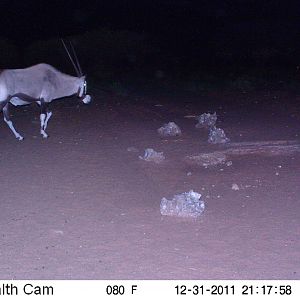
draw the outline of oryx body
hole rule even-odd
[[[41,112],[40,116],[41,126],[40,133],[44,138],[49,137],[45,131],[49,120],[52,114],[48,109],[48,104],[53,100],[76,94],[81,98],[84,103],[90,103],[90,96],[86,94],[86,85],[85,76],[80,76],[80,74],[76,77],[65,74],[59,71],[50,65],[43,63],[23,69],[11,69],[3,70],[0,74],[0,111],[3,110],[4,120],[12,131],[17,139],[22,140],[23,138],[15,129],[9,117],[8,107],[10,103],[16,106],[21,105],[26,105],[36,101],[41,107]]]

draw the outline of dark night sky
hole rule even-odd
[[[17,41],[28,41],[52,37],[63,34],[71,34],[84,31],[101,26],[147,32],[168,36],[187,34],[199,38],[204,35],[217,34],[224,26],[229,28],[232,32],[249,34],[251,31],[268,39],[287,39],[298,34],[300,26],[300,6],[299,1],[253,0],[216,0],[200,1],[178,0],[141,0],[137,1],[133,0],[88,1],[66,0],[37,1],[33,0],[0,0],[1,18],[1,35]]]
[[[0,0],[1,20],[1,36],[7,38],[20,47],[27,45],[34,41],[81,33],[101,27],[119,30],[123,29],[146,33],[154,37],[167,47],[182,53],[197,54],[201,53],[206,54],[212,49],[227,48],[234,52],[256,48],[276,48],[282,53],[291,51],[294,61],[300,60],[300,6],[299,1],[293,0],[210,0],[206,1],[178,0],[117,0],[103,1],[53,0],[49,1],[25,0]]]

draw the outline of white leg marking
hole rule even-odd
[[[40,132],[43,137],[43,138],[47,138],[48,136],[46,132],[45,131],[45,124],[46,114],[40,114],[40,118],[41,126]]]
[[[12,122],[13,121],[7,120],[5,117],[4,120],[7,124],[13,133],[14,133],[15,137],[19,140],[23,140],[23,138],[15,129]]]
[[[49,120],[52,115],[52,112],[47,112],[47,116],[44,124],[44,130],[46,130],[47,126]]]

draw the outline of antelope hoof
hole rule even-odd
[[[24,138],[20,135],[15,137],[20,141],[22,141]]]
[[[46,132],[42,131],[41,130],[41,134],[44,139],[48,138],[48,134]]]

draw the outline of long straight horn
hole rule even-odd
[[[66,51],[66,54],[67,52],[69,58],[72,63],[77,75],[78,76],[80,77],[81,76],[80,71],[76,65],[66,45],[63,39],[61,38],[62,43]]]
[[[73,42],[69,42],[74,56],[76,61],[77,67],[80,73],[80,77],[81,76],[83,75],[82,71],[77,55],[72,43]]]

